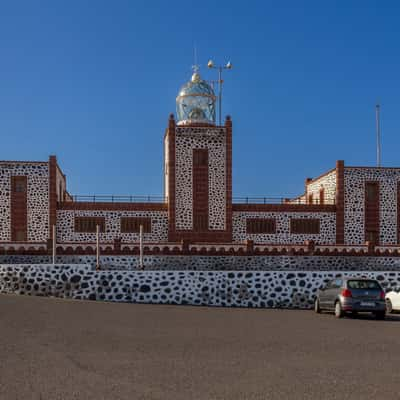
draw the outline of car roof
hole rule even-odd
[[[345,281],[353,280],[370,281],[376,281],[378,280],[374,278],[360,277],[362,278],[358,277],[343,277],[345,278],[341,278]]]

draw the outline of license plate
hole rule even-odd
[[[374,307],[375,305],[375,303],[373,302],[360,302],[360,306],[365,307]]]

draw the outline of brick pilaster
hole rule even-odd
[[[344,161],[339,159],[336,163],[336,202],[335,200],[336,206],[336,244],[344,244]]]
[[[56,156],[52,155],[49,158],[49,228],[48,237],[52,240],[52,226],[56,224],[57,212],[57,190],[56,183],[57,165],[57,161]]]
[[[168,166],[167,164],[168,172],[168,226],[169,224],[168,233],[169,241],[173,241],[175,238],[175,181],[175,162],[176,164],[175,155],[175,136],[176,125],[174,115],[170,114],[166,136],[168,139]]]

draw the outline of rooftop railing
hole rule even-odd
[[[75,195],[71,197],[72,201],[77,202],[105,202],[118,203],[122,202],[133,203],[167,203],[167,197],[150,195],[146,196],[128,195]],[[322,203],[319,198],[306,200],[305,198],[301,197],[297,198],[271,197],[233,197],[233,203],[236,204],[328,204],[326,205],[335,204],[334,199],[325,199]]]
[[[100,202],[120,202],[137,203],[141,202],[146,203],[166,203],[168,198],[161,196],[156,196],[150,195],[146,196],[126,195],[75,195],[70,197],[72,197],[72,201],[77,202],[95,202],[93,203]]]
[[[319,198],[306,200],[305,198],[297,198],[271,197],[233,197],[233,203],[238,204],[325,204],[330,205],[335,204],[334,199],[325,199],[321,202]]]

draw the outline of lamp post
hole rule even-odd
[[[228,61],[226,65],[220,66],[216,66],[212,60],[209,60],[207,66],[211,69],[217,69],[218,71],[218,75],[219,91],[218,97],[219,101],[219,124],[221,127],[222,119],[222,86],[223,82],[222,77],[222,71],[225,69],[229,70],[233,67],[230,61]]]

